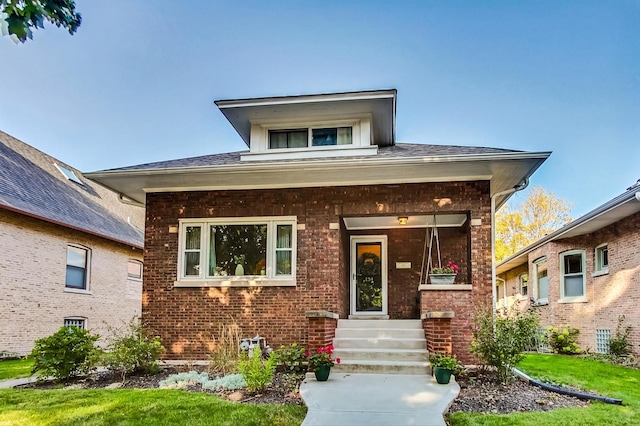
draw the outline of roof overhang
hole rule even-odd
[[[590,212],[548,235],[499,263],[496,267],[496,273],[501,274],[523,264],[528,263],[528,257],[529,253],[552,241],[590,234],[636,213],[640,211],[640,187],[635,187],[595,209]]]
[[[365,185],[464,181],[491,181],[491,195],[512,188],[533,174],[548,157],[551,152],[508,152],[509,153],[420,157],[374,158],[337,158],[313,160],[276,161],[255,163],[161,169],[125,170],[113,170],[84,173],[85,176],[137,202],[144,203],[146,193],[186,191],[233,190]],[[498,206],[502,205],[510,195],[502,195],[496,201]]]
[[[467,214],[442,214],[422,215],[406,215],[400,216],[396,215],[374,216],[364,216],[344,217],[345,226],[347,230],[363,230],[386,229],[427,228],[437,227],[441,228],[462,227],[467,220]],[[404,218],[403,224],[399,219]]]
[[[380,146],[394,145],[395,141],[395,115],[397,90],[386,90],[366,91],[329,94],[258,98],[214,101],[217,106],[240,135],[247,145],[250,146],[251,123],[258,124],[276,120],[282,122],[294,122],[302,120],[313,121],[339,119],[352,116],[371,116],[372,124],[371,132],[373,143]]]

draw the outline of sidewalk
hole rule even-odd
[[[308,412],[302,426],[329,425],[406,425],[445,426],[443,414],[458,394],[460,389],[453,379],[449,385],[438,385],[431,376],[421,375],[399,375],[332,373],[327,382],[316,382],[313,373],[308,373],[300,389],[300,393],[308,408]]]
[[[0,381],[0,389],[3,389],[12,388],[16,386],[32,383],[37,381],[36,380],[35,376],[33,377],[13,379],[12,379]]]

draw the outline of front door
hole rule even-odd
[[[351,315],[387,315],[387,237],[383,236],[351,236]]]

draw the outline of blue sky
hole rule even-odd
[[[74,37],[50,25],[34,34],[34,40],[17,46],[7,37],[0,38],[0,129],[86,172],[153,161],[246,149],[244,143],[212,103],[218,99],[398,88],[397,142],[488,146],[533,151],[553,151],[552,156],[533,177],[531,186],[541,186],[574,203],[574,218],[619,194],[640,177],[640,1],[546,1],[524,2],[500,1],[287,1],[251,2],[193,1],[77,0],[77,8],[84,20]],[[526,194],[518,194],[511,202],[521,202]]]

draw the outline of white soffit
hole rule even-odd
[[[399,216],[378,216],[356,217],[347,217],[343,218],[346,228],[350,230],[383,229],[396,228],[424,228],[437,226],[438,228],[453,227],[460,227],[464,225],[467,219],[466,214],[440,214],[436,215],[407,215],[402,217],[407,217],[407,222],[404,226],[399,224]]]

